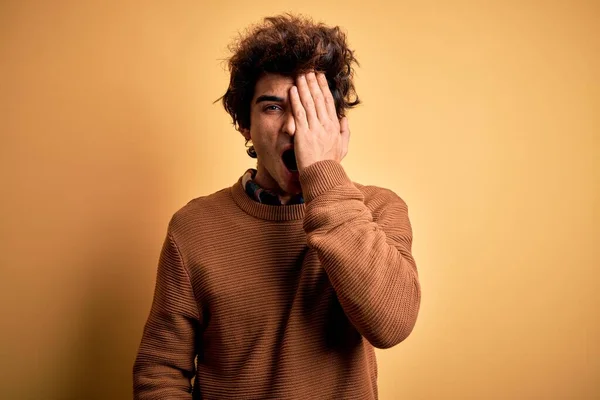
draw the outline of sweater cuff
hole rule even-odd
[[[341,164],[334,160],[323,160],[314,163],[302,171],[299,177],[303,193],[305,203],[309,203],[315,198],[334,187],[341,186],[353,186],[352,182],[345,172]]]

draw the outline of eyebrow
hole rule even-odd
[[[256,99],[255,104],[257,104],[261,102],[270,101],[278,102],[282,103],[286,100],[284,98],[272,95],[261,95]]]

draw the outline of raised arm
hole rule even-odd
[[[393,346],[405,339],[414,327],[420,306],[421,291],[415,262],[411,253],[412,231],[405,202],[392,191],[382,190],[372,199],[375,209],[373,213],[364,203],[364,195],[350,181],[340,164],[330,159],[312,165],[300,176],[305,189],[306,211],[304,224],[308,245],[315,249],[347,316],[359,332],[375,347],[386,348]]]

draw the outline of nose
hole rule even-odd
[[[295,133],[295,124],[292,112],[288,110],[283,117],[284,119],[282,126],[282,132],[287,134],[293,137]]]

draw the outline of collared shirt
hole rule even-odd
[[[254,181],[257,171],[256,169],[250,168],[244,174],[242,178],[242,185],[245,191],[252,199],[264,204],[275,205],[281,205],[304,204],[302,193],[295,195],[288,195],[284,196],[269,190],[262,188]]]

